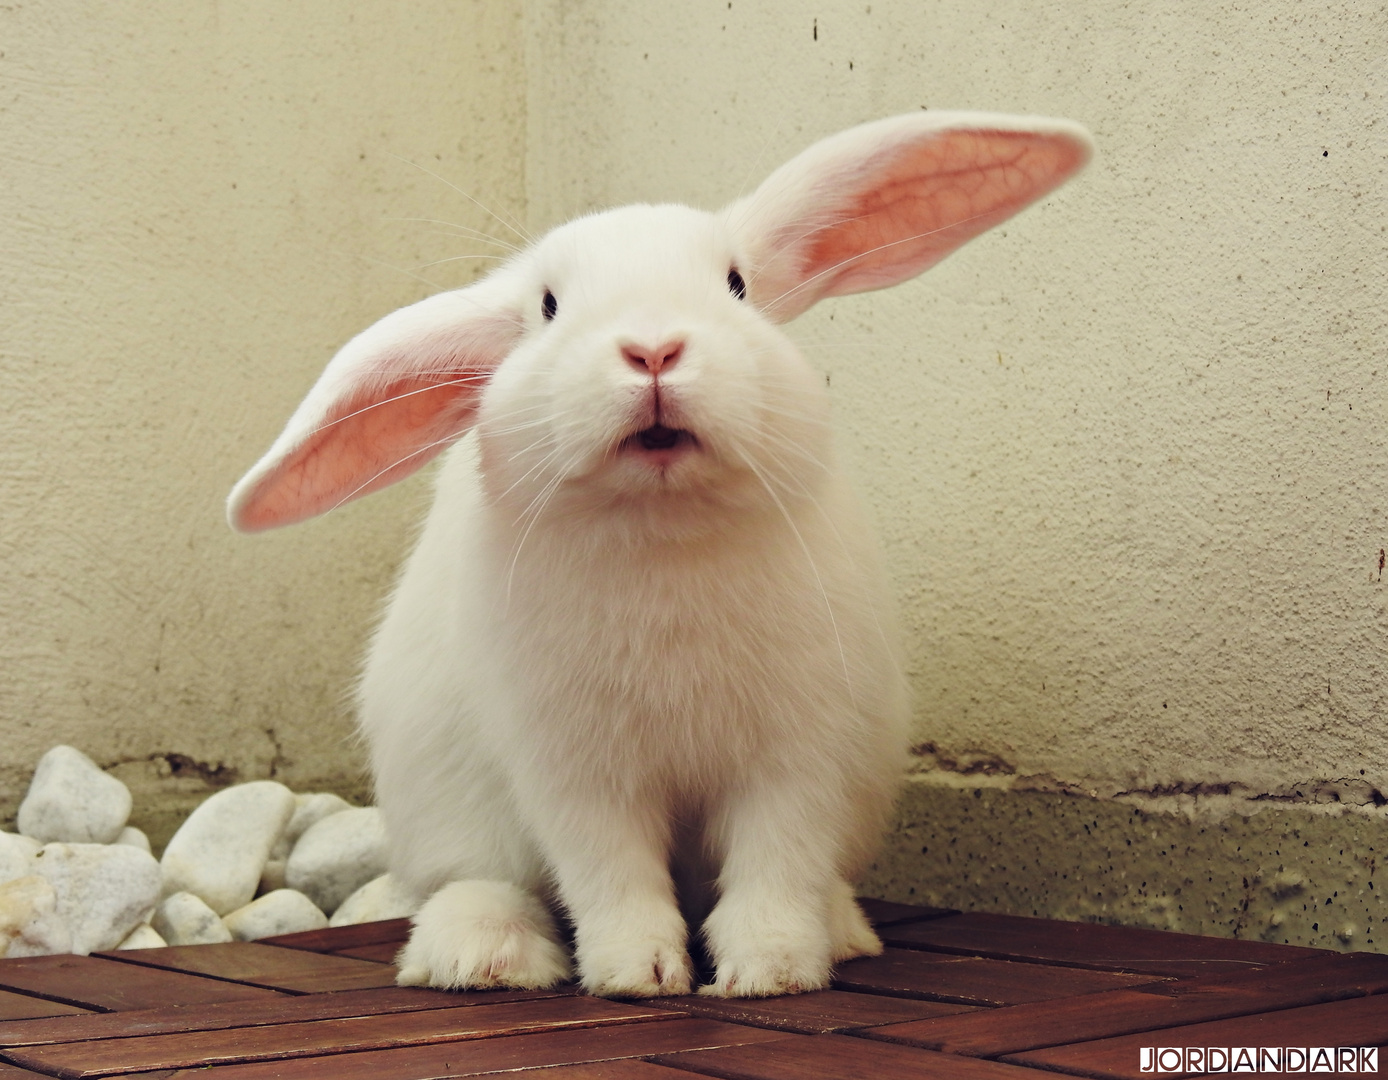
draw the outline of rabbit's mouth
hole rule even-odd
[[[636,433],[632,438],[645,450],[665,450],[670,449],[681,443],[696,441],[692,433],[686,430],[667,427],[659,423]]]
[[[681,453],[698,448],[698,440],[694,434],[688,430],[668,427],[658,423],[627,436],[619,445],[619,451],[640,453],[663,461],[668,461]]]

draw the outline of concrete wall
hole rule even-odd
[[[74,743],[133,785],[137,820],[164,834],[177,811],[218,783],[274,775],[295,786],[365,791],[344,698],[369,626],[405,540],[419,485],[347,508],[323,522],[253,540],[229,532],[221,505],[232,482],[261,454],[337,345],[391,308],[470,279],[477,261],[426,265],[464,252],[449,228],[401,219],[430,217],[481,229],[492,225],[451,183],[504,213],[523,205],[523,106],[519,11],[509,4],[463,3],[126,5],[57,0],[0,12],[0,181],[5,209],[0,224],[0,730],[0,801],[11,815],[38,754],[59,740]]]
[[[878,517],[908,630],[919,744],[900,823],[870,887],[899,898],[1371,948],[1379,909],[1371,884],[1388,783],[1388,597],[1378,569],[1388,539],[1387,146],[1384,4],[1032,4],[583,0],[528,0],[523,4],[312,7],[291,18],[276,7],[192,8],[175,23],[61,2],[15,13],[2,63],[13,206],[0,274],[11,311],[5,334],[0,606],[0,715],[11,738],[9,783],[58,737],[142,777],[181,760],[304,784],[356,783],[339,699],[421,492],[417,483],[283,533],[248,541],[223,531],[219,499],[265,445],[334,347],[378,314],[431,289],[394,269],[491,249],[389,217],[432,217],[500,231],[451,188],[387,155],[416,160],[538,230],[578,212],[635,199],[725,203],[813,139],[862,120],[927,106],[1060,114],[1089,124],[1101,154],[1078,181],[909,285],[826,303],[794,331],[831,380],[843,446]],[[441,288],[468,279],[468,262],[421,272]]]

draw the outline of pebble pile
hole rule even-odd
[[[378,809],[355,807],[330,793],[297,794],[275,781],[257,781],[228,787],[205,800],[171,838],[161,860],[155,860],[145,834],[127,824],[133,801],[127,787],[73,747],[56,746],[41,758],[18,814],[17,833],[0,833],[0,955],[11,957],[224,942],[411,915],[418,904],[386,874],[385,837]]]

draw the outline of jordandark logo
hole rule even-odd
[[[1363,1073],[1376,1074],[1378,1070],[1378,1049],[1374,1047],[1144,1047],[1139,1049],[1139,1071],[1145,1073],[1219,1074],[1224,1073]]]

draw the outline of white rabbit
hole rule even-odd
[[[848,884],[872,856],[903,767],[907,698],[873,540],[834,460],[824,383],[776,326],[824,298],[903,282],[1064,181],[1088,160],[1089,138],[1076,124],[1048,119],[920,112],[863,125],[817,143],[771,175],[755,192],[714,215],[677,205],[633,205],[566,223],[471,287],[435,296],[388,316],[342,348],[266,456],[231,493],[229,519],[250,532],[304,519],[407,475],[470,430],[442,461],[435,502],[373,643],[358,696],[396,876],[427,899],[401,958],[401,984],[547,987],[571,972],[551,911],[572,920],[578,975],[589,992],[628,996],[688,993],[693,982],[686,918],[698,919],[716,975],[706,994],[754,996],[823,988],[835,962],[882,949]]]

